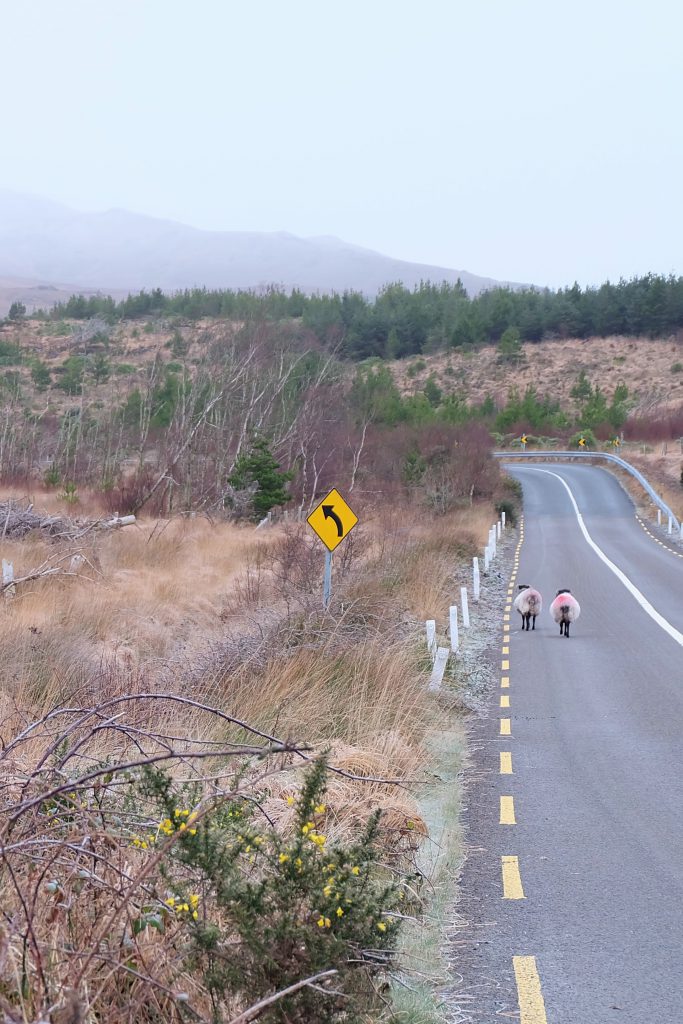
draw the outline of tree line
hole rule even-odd
[[[524,342],[617,334],[657,337],[683,329],[683,277],[650,274],[592,288],[582,288],[577,284],[560,290],[493,288],[470,299],[461,282],[436,284],[425,282],[411,290],[398,283],[386,286],[374,299],[357,292],[307,295],[296,289],[287,292],[274,286],[264,291],[190,289],[167,295],[159,289],[140,292],[117,302],[108,296],[75,296],[41,315],[52,320],[103,318],[109,322],[155,316],[176,316],[192,319],[210,317],[241,321],[298,320],[326,347],[353,361],[376,357],[390,359],[453,348],[472,348],[500,341],[506,331],[514,331]]]

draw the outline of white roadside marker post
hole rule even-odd
[[[475,556],[473,559],[473,593],[474,601],[478,603],[480,598],[480,580],[479,559]],[[683,534],[683,522],[682,524],[682,536]]]
[[[461,587],[461,601],[463,625],[464,628],[470,628],[470,621],[468,603],[468,595],[466,587]]]
[[[14,578],[14,572],[13,563],[12,563],[2,558],[2,573],[3,591],[6,599],[8,600],[14,597],[16,589],[13,584]]]
[[[448,659],[449,655],[449,649],[444,647],[439,647],[437,650],[433,668],[428,688],[428,691],[435,692],[440,690]]]
[[[427,646],[430,657],[433,663],[435,658],[437,649],[436,638],[436,624],[435,620],[427,620],[425,624],[426,628]]]
[[[505,529],[506,525],[506,515],[505,510],[501,511],[501,521],[502,529]]]
[[[458,611],[457,606],[453,605],[449,609],[450,630],[451,652],[458,652],[459,644],[458,619]]]
[[[501,521],[498,521],[496,525],[496,535],[498,541],[499,539],[500,541],[502,528]]]

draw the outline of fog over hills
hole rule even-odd
[[[19,285],[28,305],[50,305],[72,289],[123,292],[160,287],[167,292],[197,285],[212,288],[257,288],[273,284],[313,292],[355,290],[374,295],[386,283],[400,281],[411,288],[423,280],[455,282],[459,277],[471,296],[500,282],[464,271],[401,261],[329,236],[303,238],[284,232],[273,233],[208,231],[165,220],[115,209],[99,213],[78,211],[52,201],[0,188],[0,298],[12,281]],[[32,286],[43,292],[43,301],[32,302]],[[50,296],[49,284],[57,287],[60,294]]]

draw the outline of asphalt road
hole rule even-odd
[[[530,981],[528,1001],[520,1020],[525,1024],[683,1024],[683,597],[683,559],[651,538],[637,521],[631,501],[610,473],[594,467],[544,464],[538,468],[509,466],[524,488],[524,535],[515,585],[526,582],[541,591],[545,605],[534,632],[521,633],[519,615],[510,611],[509,654],[503,653],[503,608],[501,612],[500,679],[510,683],[495,694],[495,709],[475,734],[475,769],[469,791],[467,816],[469,856],[462,880],[461,914],[470,922],[456,935],[452,961],[464,978],[456,1000],[473,1022],[520,1019],[513,957],[529,957],[539,977],[546,1017]],[[547,610],[558,588],[570,588],[583,610],[568,639],[561,637]],[[654,611],[654,619],[584,538],[568,492],[557,475],[569,485],[591,539],[637,589]],[[514,814],[516,824],[500,824],[501,796]],[[512,774],[501,774],[500,753],[510,754]],[[505,870],[511,872],[503,886],[502,857],[517,857]],[[500,735],[500,720],[510,718],[510,736]],[[671,626],[668,633],[656,619],[658,614]],[[509,708],[498,708],[500,698],[508,696]]]

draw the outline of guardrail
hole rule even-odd
[[[670,508],[657,493],[641,472],[625,460],[613,454],[605,452],[551,451],[535,451],[531,452],[516,451],[512,452],[493,452],[494,457],[501,459],[544,459],[548,460],[569,459],[589,460],[601,459],[617,465],[637,480],[652,500],[670,520],[673,527],[683,535],[683,530],[678,520]]]

